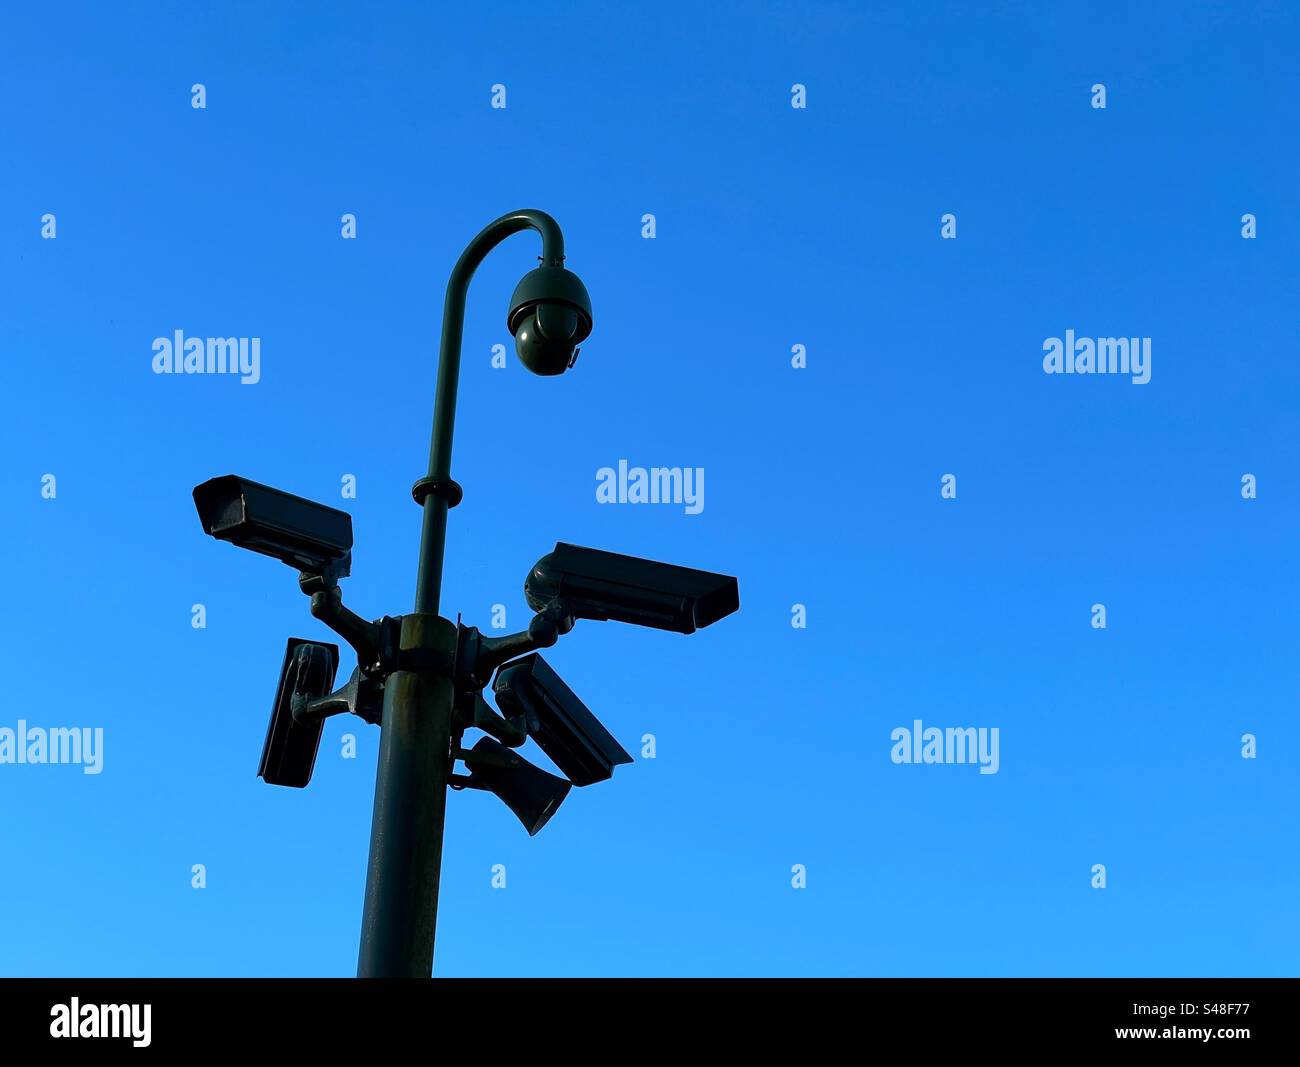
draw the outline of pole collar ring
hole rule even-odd
[[[463,500],[463,489],[456,481],[450,479],[442,480],[431,477],[424,477],[417,481],[412,488],[412,496],[416,503],[423,506],[427,497],[431,495],[443,498],[446,502],[449,509],[458,505]]]

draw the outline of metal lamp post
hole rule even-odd
[[[531,227],[542,236],[541,266],[522,281],[511,306],[511,327],[519,311],[540,307],[541,327],[546,329],[548,313],[559,322],[545,354],[552,360],[536,371],[555,375],[571,364],[575,346],[591,331],[590,303],[581,282],[564,268],[564,238],[555,219],[539,210],[522,210],[499,217],[472,239],[452,270],[445,297],[428,475],[415,484],[413,494],[424,510],[414,614],[402,617],[401,652],[423,653],[424,666],[392,673],[386,683],[358,970],[358,976],[430,976],[432,967],[454,697],[451,667],[456,649],[456,626],[438,616],[448,513],[463,495],[450,473],[466,296],[472,275],[489,252],[508,236]],[[522,357],[527,344],[545,350],[548,341],[526,336],[518,341]]]
[[[571,367],[592,325],[590,299],[581,281],[564,267],[563,237],[554,219],[541,211],[525,210],[501,216],[472,240],[451,272],[446,294],[428,474],[412,487],[424,516],[413,613],[367,621],[344,606],[338,582],[351,573],[352,518],[344,512],[235,475],[216,477],[194,488],[194,499],[205,533],[293,566],[315,617],[348,641],[358,663],[347,684],[333,690],[340,652],[334,644],[292,637],[286,650],[258,774],[267,784],[300,788],[310,783],[326,717],[348,712],[381,729],[358,968],[359,977],[429,977],[432,967],[447,788],[492,791],[533,835],[546,824],[570,789],[606,780],[632,758],[539,654],[582,619],[616,621],[689,634],[739,609],[736,578],[560,542],[535,565],[524,584],[525,598],[535,613],[525,631],[493,638],[438,614],[448,512],[463,496],[450,471],[466,292],[473,273],[491,249],[513,233],[532,228],[542,236],[541,264],[523,277],[512,295],[506,320],[521,360],[532,373],[552,377]],[[554,776],[512,752],[532,738],[566,777]],[[470,727],[488,734],[467,750],[461,738]],[[481,695],[490,682],[502,712],[495,711]],[[459,759],[470,773],[452,772]]]

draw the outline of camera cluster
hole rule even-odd
[[[467,286],[486,254],[511,235],[531,228],[541,237],[540,265],[523,276],[511,298],[506,318],[521,362],[535,375],[556,376],[572,367],[593,323],[590,297],[582,281],[565,267],[564,238],[554,218],[533,208],[499,216],[471,240],[451,271],[446,290],[428,471],[411,490],[424,515],[413,613],[367,621],[344,606],[338,582],[351,573],[352,519],[345,513],[230,474],[204,483],[193,494],[205,533],[293,566],[315,617],[342,637],[356,653],[357,664],[345,686],[334,688],[340,649],[328,643],[292,638],[286,650],[258,774],[269,784],[302,788],[311,780],[325,718],[349,712],[381,728],[358,975],[426,978],[431,972],[447,789],[485,790],[502,800],[532,835],[547,823],[571,789],[609,779],[617,766],[633,759],[540,655],[582,620],[612,620],[689,634],[739,609],[737,581],[733,577],[562,543],[536,563],[525,580],[525,597],[535,614],[523,632],[495,638],[441,616],[440,602],[448,512],[462,501],[463,491],[450,472]],[[532,738],[563,776],[536,767],[516,752]],[[471,729],[484,735],[466,749],[463,736]],[[496,708],[483,695],[491,685]]]
[[[497,638],[484,637],[476,628],[457,623],[455,648],[448,662],[419,664],[450,676],[455,692],[449,760],[464,762],[469,774],[450,774],[451,788],[491,791],[514,812],[531,836],[541,830],[574,785],[582,787],[611,778],[614,767],[633,762],[625,750],[536,650],[551,646],[579,620],[611,620],[689,634],[739,609],[738,584],[733,577],[560,542],[531,569],[524,584],[525,598],[536,614],[526,631]],[[299,571],[301,588],[312,596],[312,613],[343,636],[357,653],[358,665],[345,687],[333,689],[340,656],[337,645],[294,638],[286,650],[258,774],[270,784],[302,788],[310,782],[325,718],[348,711],[374,724],[382,724],[385,680],[395,671],[413,666],[400,647],[401,618],[366,621],[343,607],[337,581],[349,573],[353,540],[351,519],[346,513],[234,475],[212,479],[193,490],[202,528],[213,537],[277,559]],[[538,768],[513,751],[532,738],[565,777]],[[469,750],[462,747],[463,733],[472,728],[485,733]],[[499,710],[494,710],[482,696],[490,683]]]

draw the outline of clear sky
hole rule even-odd
[[[7,6],[0,48],[1,557],[6,562],[0,727],[103,729],[100,774],[75,765],[0,764],[0,974],[351,975],[355,966],[379,730],[357,720],[328,722],[312,786],[277,790],[254,777],[286,637],[328,638],[286,567],[204,537],[189,492],[207,477],[235,472],[351,511],[358,539],[346,602],[370,618],[412,609],[420,515],[408,493],[426,461],[443,289],[469,237],[502,212],[532,206],[555,215],[594,304],[595,328],[573,372],[551,380],[492,365],[512,287],[540,251],[534,234],[515,235],[486,261],[470,289],[454,472],[467,494],[450,521],[443,609],[489,631],[494,603],[522,629],[526,570],[559,539],[738,575],[741,612],[692,637],[584,621],[547,658],[638,761],[579,791],[534,839],[489,794],[450,796],[436,969],[440,975],[1107,975],[1296,974],[1297,813],[1300,473],[1298,323],[1300,16],[1285,4],[1052,5],[758,4],[223,5]],[[259,379],[153,373],[153,342],[175,334],[259,339]],[[619,463],[704,469],[704,507],[598,503],[597,471]],[[892,731],[914,724],[999,731],[999,766],[894,763]],[[1150,338],[1150,377],[1044,373],[1044,343],[1077,337]]]

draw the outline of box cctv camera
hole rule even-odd
[[[339,651],[337,645],[291,638],[288,643],[262,754],[258,775],[268,784],[302,788],[309,783],[324,725],[323,719],[305,725],[295,720],[292,711],[294,693],[311,699],[329,694],[332,690],[339,662]]]
[[[499,668],[493,685],[498,705],[507,718],[523,718],[530,734],[566,777],[578,787],[611,778],[615,765],[633,763],[632,758],[539,654],[532,654]]]
[[[525,582],[525,595],[530,608],[540,613],[552,599],[559,597],[574,617],[595,620],[613,620],[689,634],[738,610],[738,583],[734,577],[558,542],[554,550],[538,562]]]
[[[319,575],[335,565],[337,577],[345,576],[353,538],[351,516],[345,512],[233,475],[213,478],[196,487],[192,493],[205,532],[218,539],[229,541],[237,546],[271,556],[301,571]]]

